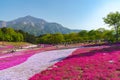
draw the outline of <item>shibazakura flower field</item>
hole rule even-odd
[[[53,50],[56,48],[52,47],[48,47],[44,48],[36,49],[31,49],[17,52],[6,54],[2,54],[4,55],[0,56],[0,70],[6,69],[12,67],[16,65],[18,65],[24,62],[31,56],[38,53],[45,51]],[[4,48],[0,48],[1,51],[4,50],[10,49],[14,47],[12,46],[7,46]]]
[[[69,56],[65,59],[48,68],[47,70],[43,71],[42,72],[35,75],[28,80],[120,80],[120,47],[119,45],[117,46],[108,46],[94,47],[80,48],[76,50]]]

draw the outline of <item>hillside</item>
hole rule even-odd
[[[33,17],[31,16],[24,16],[26,17],[21,17],[11,21],[5,22],[6,21],[1,21],[0,24],[1,24],[0,27],[11,27],[17,30],[22,30],[29,33],[37,36],[48,33],[52,33],[53,34],[59,32],[64,34],[72,32],[78,32],[81,30],[72,30],[61,25],[61,24],[54,22],[48,22],[42,19]]]

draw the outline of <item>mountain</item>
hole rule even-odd
[[[80,30],[72,30],[62,26],[63,25],[53,22],[55,23],[51,23],[39,18],[37,18],[30,16],[24,16],[26,17],[21,17],[12,21],[4,22],[5,23],[1,22],[0,22],[2,25],[2,26],[6,25],[5,26],[14,28],[14,29],[18,30],[22,30],[29,33],[37,36],[48,33],[53,33],[51,34],[59,32],[64,34],[72,32],[77,32]]]
[[[6,22],[4,21],[0,21],[0,29],[2,27],[6,27]]]

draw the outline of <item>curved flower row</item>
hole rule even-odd
[[[43,51],[55,49],[54,47],[46,47],[48,48],[44,48],[34,49],[28,50],[17,52],[12,53],[10,54],[2,55],[0,58],[0,70],[6,69],[7,68],[20,64],[24,62],[31,56],[35,54]]]
[[[105,46],[101,46],[103,47],[85,48],[77,49],[77,50],[73,52],[73,54],[62,61],[57,63],[54,65],[50,67],[46,70],[40,73],[35,75],[28,80],[120,80],[120,49],[118,49],[115,47],[106,47],[109,49],[105,49],[104,50]]]

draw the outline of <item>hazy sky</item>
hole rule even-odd
[[[103,21],[103,19],[101,19],[107,15],[107,14],[111,12],[120,11],[120,0],[0,0],[0,20],[4,20],[7,21],[15,19],[19,17],[23,17],[29,15],[40,18],[44,19],[49,22],[56,22],[61,24],[66,27],[73,29],[88,29],[86,30],[96,29],[100,27],[107,27]]]

